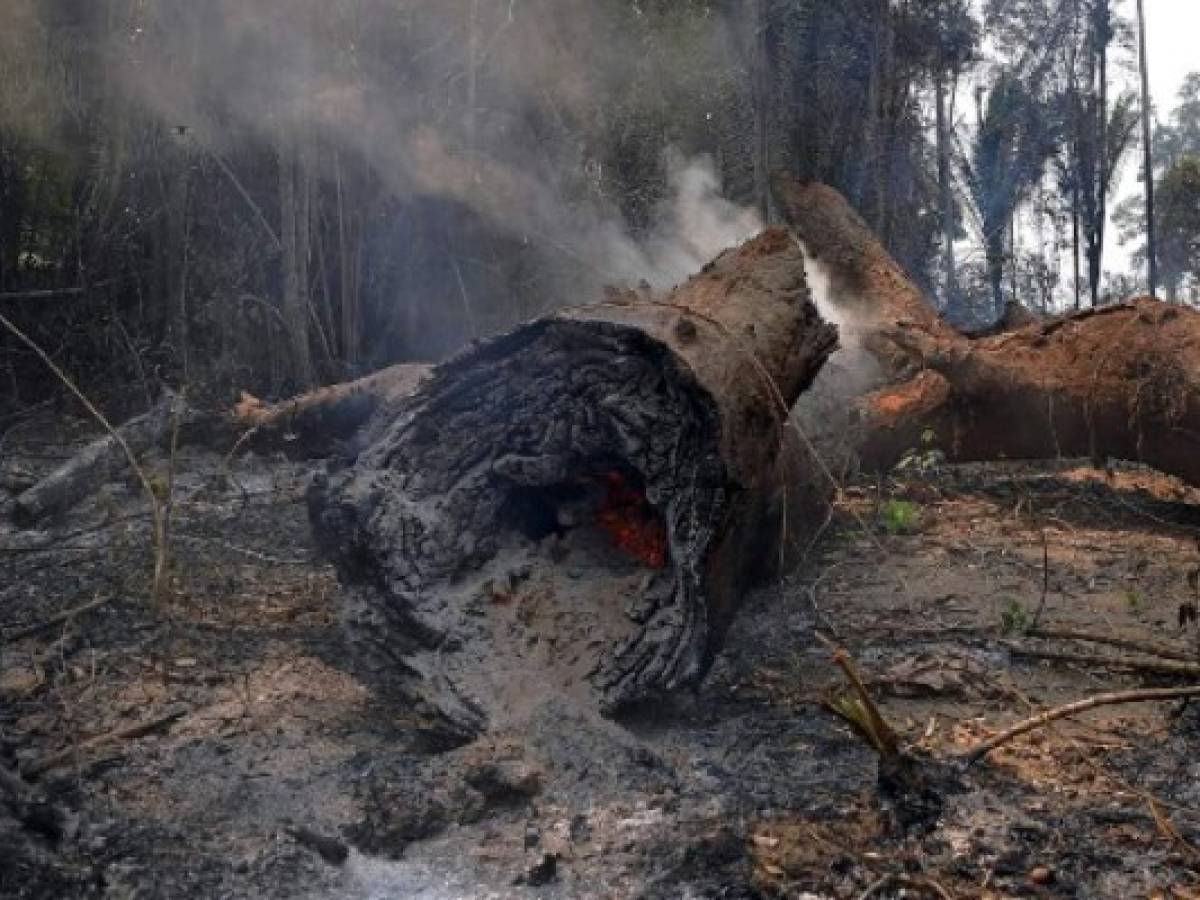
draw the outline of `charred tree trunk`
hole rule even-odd
[[[556,679],[586,702],[611,711],[659,692],[694,684],[705,673],[739,598],[740,576],[774,546],[762,529],[779,500],[777,470],[796,447],[786,439],[786,410],[810,383],[837,342],[809,299],[803,257],[786,231],[766,231],[661,300],[632,295],[540,320],[472,348],[435,369],[417,393],[375,427],[374,441],[353,467],[317,482],[310,496],[314,527],[348,588],[347,631],[370,667],[375,684],[409,700],[443,741],[466,739],[514,715],[515,698]],[[658,522],[664,543],[641,554],[645,569],[632,593],[620,594],[618,573],[590,580],[587,590],[572,595],[567,584],[542,589],[553,596],[541,598],[570,623],[586,623],[585,634],[548,636],[525,620],[535,615],[535,590],[517,601],[518,582],[533,583],[555,565],[555,549],[563,533],[581,523],[573,504],[598,484],[635,486],[644,507],[638,514]],[[810,518],[820,490],[816,485],[793,486],[786,502],[792,529]],[[540,639],[546,658],[561,660],[541,673],[521,660],[533,656]],[[548,545],[551,565],[536,557]],[[585,503],[583,515],[605,516]]]
[[[1200,478],[1200,312],[1145,299],[1022,327],[1004,334],[970,340],[936,319],[920,292],[837,193],[819,184],[776,183],[782,210],[800,238],[843,286],[840,312],[853,322],[861,344],[880,366],[882,386],[856,400],[861,419],[857,450],[864,466],[887,469],[921,443],[921,434],[932,429],[949,460],[1039,459],[1065,457],[1117,458],[1141,461],[1197,485]]]

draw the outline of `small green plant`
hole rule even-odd
[[[1144,605],[1144,599],[1141,593],[1137,590],[1133,588],[1127,588],[1124,593],[1124,597],[1126,605],[1130,613],[1135,614],[1139,613],[1142,609]]]
[[[911,501],[894,499],[889,499],[880,507],[880,516],[882,524],[888,533],[892,535],[910,534],[915,532],[919,525],[921,517],[921,509],[919,505]]]
[[[1011,598],[1001,613],[1001,626],[1003,634],[1019,634],[1028,631],[1034,623],[1029,612],[1016,598]]]

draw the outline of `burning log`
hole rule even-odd
[[[856,341],[878,364],[883,384],[856,399],[860,420],[857,448],[863,466],[888,470],[931,430],[950,461],[1071,457],[1116,458],[1143,462],[1197,485],[1200,479],[1200,312],[1146,298],[1043,322],[1035,322],[1005,333],[970,340],[937,319],[930,304],[840,195],[828,187],[779,179],[774,186],[787,220],[810,253],[832,273],[837,304],[853,322]]]
[[[788,232],[772,230],[712,263],[705,271],[660,300],[635,294],[560,313],[477,345],[443,365],[374,432],[354,466],[319,480],[309,495],[314,526],[348,590],[347,630],[377,685],[409,700],[442,741],[460,741],[515,715],[543,688],[561,690],[605,711],[693,684],[704,674],[739,601],[743,574],[770,559],[779,539],[771,524],[784,502],[778,473],[797,448],[787,437],[786,412],[836,346],[836,330],[822,322],[807,292],[803,256]],[[824,487],[800,479],[786,489],[787,519],[797,532],[809,520]]]

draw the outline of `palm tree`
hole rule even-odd
[[[987,272],[996,315],[1002,315],[1004,304],[1002,293],[1006,241],[1014,215],[1026,192],[1040,177],[1045,163],[1054,152],[1056,129],[1044,103],[1026,86],[1025,80],[1011,71],[1002,71],[989,91],[977,91],[978,111],[977,128],[967,152],[960,152],[960,164],[984,245]]]

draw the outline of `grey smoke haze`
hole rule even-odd
[[[225,153],[248,133],[269,144],[286,135],[306,134],[364,161],[394,196],[436,196],[473,211],[492,228],[574,260],[589,288],[604,282],[646,280],[658,288],[679,281],[720,251],[749,237],[762,227],[756,215],[724,200],[712,161],[670,153],[664,162],[668,186],[653,222],[633,233],[618,208],[618,198],[606,197],[598,165],[579,125],[613,113],[608,100],[628,92],[639,48],[624,45],[598,6],[585,0],[475,0],[475,27],[470,24],[472,1],[309,3],[296,0],[211,0],[199,3],[160,2],[111,49],[112,63],[126,91],[166,125],[188,124],[192,141],[215,153]],[[553,110],[552,127],[531,138],[529,124],[536,110]],[[723,53],[735,52],[724,28],[714,23],[711,38]],[[384,60],[370,48],[383,44],[404,50]]]

